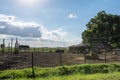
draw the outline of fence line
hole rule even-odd
[[[16,55],[15,54],[7,53],[0,53],[0,69],[5,69],[10,68],[14,69],[23,68],[31,67],[32,65],[32,68],[34,63],[34,67],[52,67],[56,66],[71,65],[79,64],[88,63],[116,63],[120,62],[120,53],[113,54],[112,52],[104,52],[101,54],[99,54],[95,56],[92,55],[87,53],[85,54],[80,54],[64,53],[55,53],[53,52],[49,53],[45,52],[45,53],[40,52],[36,52],[34,48],[33,52],[34,50],[33,54],[30,50],[30,52],[20,53]],[[35,57],[30,57],[33,55]],[[99,57],[96,57],[97,56]]]

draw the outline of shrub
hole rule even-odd
[[[35,73],[35,77],[44,77],[42,78],[46,77],[55,76],[59,76],[68,75],[81,73],[79,74],[86,74],[101,73],[110,73],[116,71],[116,72],[120,72],[120,64],[82,64],[80,65],[68,66],[64,66],[49,68],[34,68]],[[28,69],[16,70],[10,70],[0,71],[0,80],[5,79],[9,79],[24,78],[32,78],[33,76],[32,71],[29,67]]]
[[[0,79],[6,79],[10,78],[8,79],[13,78],[19,78],[24,77],[24,73],[20,70],[15,70],[17,71],[13,70],[5,70],[7,71],[2,71],[0,74]]]
[[[59,67],[57,70],[56,74],[59,75],[68,75],[72,73],[71,68],[72,67],[64,66],[63,67]]]

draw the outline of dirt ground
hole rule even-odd
[[[0,70],[9,69],[16,69],[27,68],[31,67],[32,57],[31,53],[20,53],[16,55],[15,54],[7,53],[0,53]],[[56,53],[35,53],[33,54],[33,58],[34,66],[37,67],[47,67],[60,66],[60,54]],[[80,64],[84,63],[84,55],[82,54],[76,54],[66,53],[62,53],[61,56],[61,64],[64,65],[69,65]],[[110,63],[119,62],[120,60],[120,54],[107,54],[106,57],[107,55],[106,60],[106,62],[108,63],[112,62]],[[99,59],[96,59],[86,60],[86,63],[104,63],[105,61],[105,54],[100,54],[99,57]]]

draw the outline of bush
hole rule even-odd
[[[11,79],[15,78],[19,78],[24,77],[24,73],[22,71],[18,70],[14,71],[15,70],[7,70],[5,71],[1,71],[0,75],[0,79],[8,79],[13,78]]]
[[[35,68],[35,76],[38,77],[46,77],[51,75],[50,72],[51,72],[50,69],[45,69],[39,68]]]
[[[59,76],[68,75],[81,73],[79,74],[87,74],[102,73],[110,73],[115,71],[116,72],[120,72],[120,64],[82,64],[80,65],[68,66],[64,66],[49,68],[34,68],[35,73],[35,77],[44,77],[42,78],[46,77],[55,76]],[[24,78],[31,78],[33,77],[32,70],[28,68],[29,69],[15,70],[10,70],[0,71],[0,80],[3,79],[9,79]]]
[[[62,75],[68,75],[72,73],[71,68],[72,67],[64,66],[62,67],[60,67],[56,69],[56,74],[61,76]]]

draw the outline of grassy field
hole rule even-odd
[[[26,69],[12,70],[8,70],[0,71],[0,80],[2,79],[3,80],[3,79],[8,80],[34,80],[33,76],[34,77],[35,76],[35,79],[38,80],[120,80],[120,64],[82,64],[82,65],[66,66],[53,67],[49,68],[34,68],[34,71],[35,75],[33,75],[32,73],[32,69],[28,68]]]
[[[55,51],[60,49],[65,51],[66,53],[68,50],[68,48],[62,47],[51,48],[49,47],[42,47],[40,48],[31,48],[28,50],[19,50],[20,54],[22,52],[47,52],[45,53],[53,52],[54,54]],[[11,48],[6,47],[5,49],[4,47],[4,52],[6,53],[10,53],[11,52]],[[0,48],[0,52],[2,52],[2,48]],[[12,52],[14,52],[14,48],[12,48]]]

